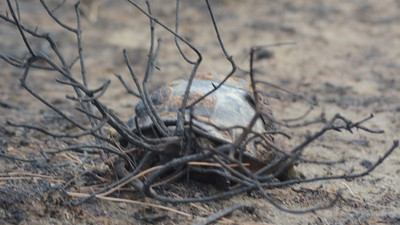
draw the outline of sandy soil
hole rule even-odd
[[[311,117],[324,112],[327,118],[339,113],[354,121],[360,120],[374,113],[374,118],[366,123],[369,128],[385,130],[383,134],[373,135],[362,131],[331,133],[313,144],[305,153],[306,158],[325,160],[347,160],[344,164],[328,166],[305,164],[298,167],[308,177],[363,171],[369,162],[375,162],[399,138],[400,126],[400,64],[398,60],[400,56],[400,3],[394,0],[336,1],[311,0],[255,1],[220,0],[211,2],[227,50],[234,58],[239,68],[236,76],[244,76],[248,66],[250,46],[288,42],[294,44],[270,48],[271,57],[258,60],[255,66],[258,78],[278,84],[319,102]],[[50,154],[50,162],[41,161],[33,163],[21,162],[0,157],[0,224],[187,224],[239,202],[248,206],[234,212],[218,223],[249,224],[400,224],[400,154],[398,150],[368,176],[352,180],[334,180],[300,185],[267,191],[280,205],[293,209],[301,209],[327,203],[338,191],[342,196],[333,208],[306,214],[288,214],[277,209],[256,193],[245,193],[224,201],[190,204],[163,204],[128,191],[112,195],[140,201],[136,204],[96,199],[73,208],[70,203],[76,199],[67,195],[65,191],[84,192],[117,179],[112,169],[94,157],[84,164],[80,163],[84,156],[73,153]],[[138,74],[144,74],[149,42],[148,19],[125,1],[83,1],[83,44],[90,87],[96,87],[109,78],[112,82],[109,91],[101,98],[125,120],[132,116],[137,99],[127,94],[112,73],[119,73],[129,80],[129,74],[123,60],[122,49],[127,49]],[[41,157],[39,151],[59,148],[75,142],[66,143],[26,129],[7,126],[5,121],[30,122],[54,131],[74,131],[73,127],[32,97],[18,83],[23,71],[0,61],[0,152],[27,158]],[[200,50],[204,59],[198,71],[212,71],[225,74],[231,69],[218,45],[204,1],[184,1],[182,5],[180,33]],[[75,37],[63,30],[48,17],[37,1],[20,1],[22,21],[30,27],[38,26],[40,31],[50,32],[70,62],[76,57]],[[152,79],[151,86],[152,90],[169,80],[186,77],[190,69],[177,52],[172,36],[158,28],[157,35],[163,38],[159,63],[160,70]],[[29,83],[37,92],[68,113],[73,113],[74,103],[64,98],[72,89],[55,83],[56,73],[33,70]],[[0,52],[24,59],[27,52],[16,29],[0,21]],[[170,27],[174,25],[174,1],[153,1],[153,14]],[[288,102],[275,108],[275,114],[280,119],[295,117],[307,110],[307,103]],[[180,195],[191,189],[201,193],[214,187],[193,182],[171,184],[163,190]],[[295,145],[318,127],[288,130],[294,137],[289,145]],[[75,26],[75,15],[72,7],[68,5],[56,14],[71,26]],[[30,39],[33,47],[49,54],[50,47],[37,39]],[[184,215],[144,204],[151,203],[166,206],[189,214]],[[7,4],[0,2],[0,10],[3,15]],[[183,49],[190,57],[194,56],[188,48]],[[79,67],[75,67],[74,72],[79,73]],[[92,173],[81,174],[84,170]]]

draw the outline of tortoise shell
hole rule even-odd
[[[245,80],[238,78],[229,78],[222,86],[204,99],[198,103],[194,105],[192,114],[197,118],[193,121],[193,125],[205,132],[216,142],[234,143],[243,132],[239,127],[247,127],[256,113],[254,101],[252,100],[250,88],[248,84]],[[184,80],[176,80],[162,87],[151,93],[150,98],[159,117],[173,133],[177,119],[177,113],[181,105],[188,81]],[[243,161],[249,163],[252,170],[255,170],[264,166],[281,155],[277,152],[263,146],[256,146],[260,142],[260,138],[253,138],[254,134],[249,134],[247,140],[251,137],[251,141],[245,141],[246,146],[244,146]],[[211,73],[197,74],[192,83],[188,100],[188,105],[210,91],[224,79],[224,76]],[[273,131],[275,128],[271,111],[267,101],[261,98],[261,108],[266,116],[258,119],[252,129],[254,133],[262,134],[268,131]],[[141,130],[149,130],[152,126],[152,121],[146,111],[143,102],[139,102],[135,109],[138,126]],[[268,134],[264,136],[268,141],[280,149],[284,149],[284,141],[280,136]],[[190,119],[190,110],[185,111],[185,123],[189,123]],[[136,126],[133,119],[127,123],[136,131]]]

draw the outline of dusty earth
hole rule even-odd
[[[345,163],[338,165],[300,164],[299,169],[308,177],[365,171],[370,164],[378,160],[400,135],[400,62],[400,2],[395,0],[333,1],[312,0],[252,1],[211,1],[225,46],[240,68],[235,75],[244,77],[249,67],[249,50],[251,46],[279,43],[296,43],[290,45],[268,48],[270,55],[257,61],[255,66],[258,78],[272,82],[317,101],[318,105],[310,117],[325,112],[327,118],[339,113],[356,122],[374,113],[374,118],[365,124],[372,129],[384,129],[384,134],[371,134],[361,131],[337,133],[331,132],[305,150],[305,158],[328,161],[345,159]],[[335,180],[304,184],[266,191],[281,205],[291,209],[300,209],[327,204],[334,194],[340,192],[342,196],[332,208],[307,214],[291,214],[280,211],[256,193],[244,193],[224,201],[190,204],[166,204],[142,197],[126,189],[110,196],[138,201],[116,202],[109,199],[96,199],[74,207],[69,204],[78,199],[69,193],[86,193],[117,180],[113,170],[94,156],[86,156],[71,152],[49,154],[50,161],[25,162],[0,157],[0,224],[187,224],[239,202],[247,205],[217,222],[223,224],[400,224],[400,149],[396,150],[386,161],[367,176],[350,180]],[[90,87],[96,87],[109,78],[112,82],[108,91],[101,99],[125,120],[132,116],[137,99],[127,94],[113,74],[119,73],[129,80],[129,74],[123,60],[122,49],[126,48],[138,74],[143,74],[146,63],[149,35],[148,19],[126,1],[82,1],[82,14],[83,44]],[[25,159],[42,158],[40,150],[46,151],[74,144],[76,140],[64,142],[30,130],[6,125],[6,120],[32,123],[53,131],[74,131],[73,127],[31,96],[19,83],[22,71],[0,60],[0,149],[2,154],[17,156]],[[198,71],[214,71],[225,75],[231,68],[219,47],[204,1],[184,1],[181,6],[180,33],[200,50],[204,59]],[[50,32],[69,62],[77,56],[75,37],[61,28],[48,17],[38,1],[20,1],[22,21],[33,29],[37,25],[40,31]],[[159,63],[160,70],[152,79],[152,89],[172,79],[187,77],[190,68],[179,55],[173,42],[173,37],[158,27],[157,35],[163,38]],[[74,114],[75,104],[64,97],[71,93],[71,89],[55,82],[58,75],[52,72],[34,70],[29,83],[37,92],[68,113]],[[2,20],[0,26],[0,52],[23,59],[28,52],[16,30]],[[170,27],[174,25],[174,1],[153,1],[153,14]],[[308,105],[303,102],[288,102],[276,108],[275,113],[279,119],[296,117],[307,110]],[[201,193],[214,187],[194,182],[175,183],[165,187],[166,192],[182,196],[189,190]],[[75,27],[75,13],[68,0],[66,6],[57,11],[57,16],[70,25]],[[293,136],[290,145],[296,145],[318,126],[287,130]],[[37,39],[31,39],[32,46],[46,53],[50,52],[48,45]],[[1,14],[5,14],[6,4],[3,0],[0,5]],[[57,1],[49,1],[50,6],[55,8]],[[194,56],[188,48],[183,49],[188,55]],[[74,66],[74,72],[79,73],[79,66]],[[80,139],[80,143],[91,140]],[[167,210],[158,206],[167,206]]]

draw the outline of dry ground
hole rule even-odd
[[[270,48],[274,55],[270,58],[259,60],[256,65],[259,77],[317,100],[319,104],[314,115],[324,111],[327,117],[340,113],[355,121],[374,114],[375,118],[367,123],[370,128],[386,130],[384,134],[373,135],[358,130],[353,133],[330,134],[310,147],[305,153],[310,159],[337,160],[345,157],[346,163],[336,166],[301,165],[301,169],[307,177],[361,171],[368,162],[375,162],[400,136],[400,62],[400,2],[394,0],[334,1],[313,0],[251,1],[211,1],[228,52],[232,55],[241,69],[248,70],[248,53],[251,46],[293,41],[297,44]],[[69,191],[84,192],[95,185],[116,180],[113,171],[98,160],[84,165],[80,164],[83,156],[71,153],[53,155],[50,162],[28,163],[0,158],[0,223],[20,224],[186,224],[197,219],[149,206],[127,203],[118,203],[106,200],[94,200],[75,208],[68,204],[74,199],[58,188],[78,175],[78,180],[65,188]],[[341,180],[299,185],[285,189],[267,190],[284,207],[299,209],[326,203],[328,198],[340,190],[343,196],[333,208],[308,214],[288,214],[278,210],[256,193],[241,194],[229,200],[196,204],[209,212],[203,211],[193,205],[182,204],[165,206],[197,216],[204,216],[239,202],[249,207],[234,212],[224,222],[270,224],[400,224],[400,151],[395,151],[385,162],[368,176],[353,180]],[[138,74],[144,74],[149,37],[148,20],[125,1],[95,1],[84,11],[83,28],[84,46],[90,84],[95,87],[108,78],[112,80],[111,88],[102,99],[126,120],[132,116],[137,99],[128,96],[112,73],[120,73],[128,79],[128,73],[123,61],[122,48],[127,49]],[[73,129],[22,89],[18,81],[22,71],[0,61],[0,152],[25,157],[40,157],[39,151],[57,148],[67,144],[32,131],[6,126],[5,120],[21,122],[26,121],[54,130],[67,131]],[[199,71],[229,72],[230,68],[218,46],[204,1],[184,1],[181,7],[181,33],[202,51],[204,59]],[[76,56],[74,37],[64,31],[49,19],[37,1],[20,1],[23,22],[32,27],[39,26],[39,30],[51,32],[69,60]],[[185,77],[189,70],[176,51],[172,36],[162,31],[156,31],[164,39],[159,64],[161,71],[151,80],[153,88],[172,79]],[[75,105],[63,97],[72,90],[55,84],[56,74],[34,71],[30,84],[41,94],[67,111]],[[2,21],[0,25],[0,52],[24,58],[26,51],[17,31]],[[153,1],[153,13],[168,25],[174,26],[174,1]],[[279,118],[290,118],[307,109],[307,105],[294,103],[274,109]],[[188,189],[203,192],[211,187],[202,184],[184,183],[169,186],[164,190],[182,194]],[[57,14],[70,25],[74,25],[74,15],[72,7],[66,7]],[[115,195],[148,203],[159,203],[127,192]],[[306,129],[289,131],[295,136],[292,145],[306,135]],[[49,52],[49,47],[37,40],[32,39],[33,47]],[[82,170],[92,170],[96,173],[79,175]],[[3,14],[7,4],[0,3],[0,9]]]

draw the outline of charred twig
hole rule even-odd
[[[86,201],[91,199],[96,196],[107,192],[114,188],[123,184],[127,182],[130,182],[137,190],[141,191],[143,188],[143,184],[140,180],[136,179],[132,180],[131,179],[138,174],[144,165],[151,155],[149,151],[141,160],[140,162],[134,170],[130,174],[125,168],[125,164],[121,161],[116,161],[116,171],[117,175],[121,178],[120,180],[109,185],[93,193],[89,196],[78,201],[72,204],[77,205],[79,205]],[[154,191],[150,189],[150,193]]]
[[[221,82],[217,85],[210,91],[205,94],[201,97],[191,103],[189,106],[182,104],[182,108],[185,106],[185,108],[190,108],[192,107],[201,101],[219,88],[233,75],[236,70],[236,65],[234,61],[232,56],[230,56],[226,50],[219,32],[214,16],[213,12],[209,3],[209,0],[205,0],[207,5],[208,10],[210,14],[214,28],[214,30],[216,33],[219,44],[226,58],[230,63],[232,68],[231,69],[231,70]],[[190,88],[191,83],[188,83],[187,93],[185,93],[185,96],[189,94]],[[189,78],[189,82],[191,81]]]
[[[287,186],[289,185],[301,183],[307,183],[326,180],[352,179],[357,178],[367,175],[371,172],[385,160],[399,145],[399,141],[397,139],[395,142],[394,140],[392,147],[388,150],[386,151],[384,155],[377,160],[371,167],[364,171],[359,173],[345,175],[329,176],[324,176],[318,177],[299,180],[291,180],[274,183],[263,183],[262,185],[263,187],[272,188]]]
[[[27,128],[29,129],[38,131],[55,138],[78,138],[87,135],[93,134],[96,130],[100,129],[106,124],[107,120],[102,120],[97,126],[78,133],[73,134],[63,133],[58,133],[52,132],[45,128],[28,124],[20,123],[16,123],[11,121],[7,121],[6,124],[15,127],[20,127]]]
[[[175,43],[179,52],[187,63],[194,65],[196,64],[196,62],[189,59],[186,55],[182,50],[180,44],[179,46],[178,37],[176,36],[174,37]],[[176,0],[175,20],[175,33],[178,34],[179,26],[179,10],[180,0]]]
[[[33,58],[35,55],[35,54],[30,45],[24,33],[20,23],[20,18],[19,12],[18,14],[18,19],[11,4],[10,0],[7,0],[7,3],[10,11],[15,23],[16,24],[22,38],[25,44],[25,45]],[[19,11],[19,7],[17,1],[16,2],[17,7],[17,11],[18,13]]]
[[[229,214],[238,209],[243,207],[243,205],[242,203],[238,203],[231,206],[209,216],[199,221],[192,224],[193,225],[204,225],[209,224]]]
[[[65,29],[71,32],[78,33],[78,29],[73,28],[67,25],[58,19],[59,18],[54,15],[54,12],[58,9],[63,5],[65,1],[61,3],[55,9],[51,10],[49,8],[45,2],[44,0],[40,0],[41,3],[43,7],[47,12],[50,17],[58,24]]]
[[[289,94],[291,96],[295,98],[296,99],[300,99],[305,101],[309,104],[315,106],[318,104],[312,100],[308,99],[305,97],[296,93],[280,86],[272,83],[270,82],[257,80],[256,84],[257,83],[260,83],[277,89]],[[264,91],[258,90],[257,91],[257,92],[267,94]]]
[[[136,2],[132,0],[128,0],[131,4],[135,6],[136,8],[153,21],[158,24],[177,38],[184,43],[195,52],[198,57],[192,69],[191,73],[189,77],[188,82],[187,92],[189,92],[191,84],[196,73],[199,65],[202,60],[202,57],[200,53],[192,44],[176,33],[171,29],[167,26],[162,23],[156,18],[154,17],[139,6]],[[184,115],[186,107],[186,103],[188,95],[186,92],[182,101],[182,106],[178,113],[177,120],[177,124],[175,134],[180,135],[182,135],[184,119]]]
[[[303,119],[309,115],[310,113],[314,108],[313,106],[310,106],[308,110],[302,115],[298,117],[294,118],[287,119],[283,119],[283,122],[287,123],[289,122],[298,121]]]
[[[122,76],[118,74],[114,74],[119,80],[124,87],[128,93],[136,97],[140,98],[140,95],[135,91],[123,80]]]
[[[0,100],[0,107],[2,107],[12,109],[18,109],[19,107],[9,102],[4,100]]]
[[[0,158],[5,158],[13,160],[25,162],[29,162],[32,163],[37,162],[41,160],[42,160],[44,159],[36,158],[31,159],[25,158],[20,157],[7,154],[0,153]]]
[[[313,212],[330,208],[334,206],[339,199],[340,198],[340,194],[336,194],[335,198],[332,201],[331,199],[327,205],[319,206],[317,206],[307,209],[294,210],[285,208],[281,206],[277,203],[268,195],[265,192],[261,187],[258,189],[262,196],[266,199],[274,206],[280,210],[289,213],[298,214],[302,214],[306,213]]]
[[[161,44],[161,38],[159,38],[155,53],[153,53],[154,43],[154,36],[155,22],[150,17],[150,46],[148,56],[148,61],[146,69],[145,75],[142,82],[143,92],[142,99],[147,113],[150,117],[153,123],[162,136],[170,136],[170,132],[163,122],[159,117],[155,109],[151,98],[148,89],[148,83],[150,78],[153,74],[160,48]],[[150,3],[148,0],[146,0],[146,3],[148,10],[149,15],[152,15]]]

